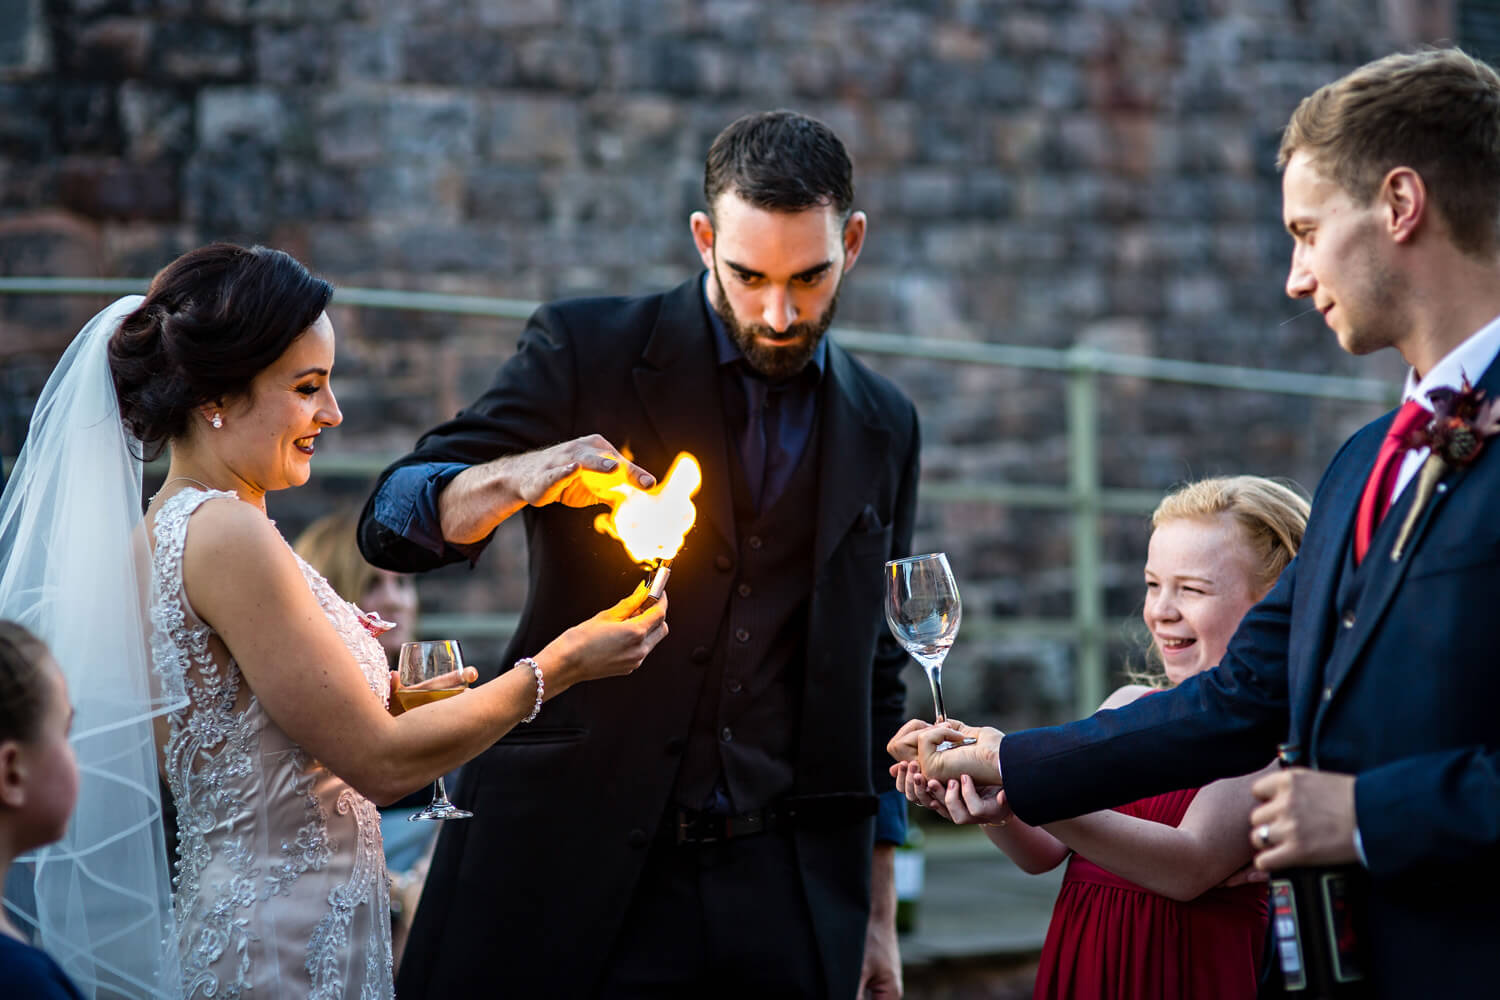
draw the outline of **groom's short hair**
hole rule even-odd
[[[1418,172],[1458,248],[1470,254],[1491,254],[1500,243],[1500,77],[1492,67],[1455,47],[1389,55],[1365,65],[1303,98],[1284,130],[1277,162],[1283,169],[1295,153],[1306,152],[1317,171],[1335,181],[1358,204],[1369,205],[1389,171],[1402,165]]]

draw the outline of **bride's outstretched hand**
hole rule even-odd
[[[977,785],[1002,785],[998,756],[999,746],[1004,734],[990,727],[972,727],[952,719],[933,725],[915,734],[918,747],[917,759],[923,774],[943,783],[960,778],[964,774],[972,775]],[[973,744],[953,746],[944,750],[937,749],[945,742],[958,743],[969,736],[977,740]]]
[[[666,612],[668,603],[665,595],[649,609],[637,613],[647,590],[642,583],[625,599],[565,632],[546,647],[545,652],[563,657],[575,667],[573,680],[578,681],[629,674],[639,666],[646,656],[667,634]]]

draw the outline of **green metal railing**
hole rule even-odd
[[[977,614],[966,615],[965,632],[992,637],[1032,637],[1072,641],[1078,648],[1078,679],[1074,705],[1081,716],[1092,712],[1103,699],[1108,678],[1106,648],[1110,633],[1103,620],[1101,517],[1107,514],[1147,514],[1160,499],[1160,491],[1105,488],[1100,480],[1098,409],[1100,376],[1124,376],[1187,385],[1389,405],[1397,399],[1398,387],[1381,381],[1171,360],[1108,352],[1081,345],[1066,350],[911,338],[903,335],[835,327],[832,334],[849,350],[926,360],[1054,372],[1067,377],[1065,416],[1068,453],[1068,482],[1064,487],[967,481],[925,483],[921,490],[922,502],[973,502],[1069,512],[1072,544],[1073,614],[1067,619],[1020,618],[996,619]],[[339,287],[334,301],[340,306],[434,312],[523,320],[531,315],[538,303],[502,298]],[[0,277],[0,294],[119,295],[143,292],[147,280]],[[424,614],[424,625],[461,636],[504,636],[514,628],[514,614],[464,615]],[[323,476],[372,478],[396,456],[328,456],[319,458],[318,471]]]

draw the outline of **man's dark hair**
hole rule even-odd
[[[841,221],[848,218],[853,202],[852,164],[842,143],[827,124],[791,111],[778,110],[751,114],[734,121],[719,134],[710,147],[705,163],[704,195],[711,214],[721,193],[732,192],[754,207],[767,211],[794,212],[821,205],[832,205]]]

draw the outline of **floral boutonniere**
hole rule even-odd
[[[1399,561],[1420,514],[1430,500],[1440,479],[1451,469],[1472,464],[1482,451],[1486,439],[1500,432],[1500,400],[1487,399],[1485,390],[1474,388],[1465,376],[1460,389],[1440,388],[1428,393],[1434,411],[1430,420],[1408,432],[1402,444],[1409,448],[1429,448],[1430,453],[1419,470],[1415,499],[1402,524],[1391,555],[1392,561]]]

